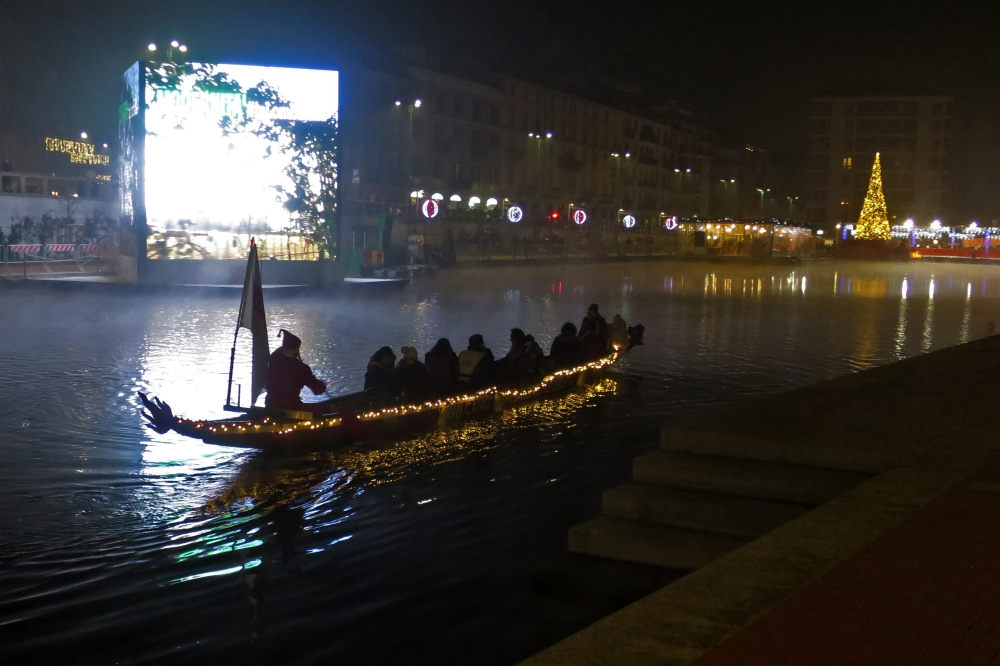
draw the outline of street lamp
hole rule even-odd
[[[788,197],[786,196],[787,201],[788,199],[789,205],[789,219],[791,219],[793,215],[793,208],[794,202],[799,198],[797,197]]]
[[[176,39],[174,39],[170,42],[167,57],[168,62],[172,62],[173,60],[175,50],[186,54],[188,47]],[[157,46],[155,42],[150,42],[147,46],[147,50],[154,53],[157,49]]]
[[[413,133],[414,111],[422,106],[422,100],[419,98],[415,98],[407,104],[407,110],[408,114],[407,121],[407,132],[405,144],[404,165],[405,176],[412,179]],[[402,106],[402,100],[397,98],[394,102],[394,106],[398,108]]]
[[[527,137],[535,139],[536,143],[536,167],[539,173],[539,178],[538,178],[543,190],[544,188],[544,177],[545,173],[542,169],[542,153],[541,148],[543,139],[551,139],[553,135],[552,131],[547,131],[544,135],[540,132],[529,132]]]
[[[616,179],[615,206],[620,208],[621,204],[620,197],[620,169],[622,156],[617,151],[610,154],[616,161]],[[626,152],[623,156],[627,159],[631,159],[630,153]]]
[[[763,217],[764,203],[764,198],[765,192],[770,192],[770,188],[766,189],[757,188],[757,191],[760,195],[760,210]]]

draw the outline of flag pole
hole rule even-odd
[[[228,374],[228,380],[226,402],[227,407],[231,406],[231,390],[233,379],[234,363],[235,359],[236,343],[238,337],[239,325],[238,323],[234,335],[233,345],[231,349],[229,373]]]

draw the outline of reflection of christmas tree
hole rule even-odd
[[[855,238],[863,240],[889,240],[891,236],[890,228],[882,186],[882,178],[879,153],[876,153],[869,185],[855,233]]]

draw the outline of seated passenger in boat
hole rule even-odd
[[[494,374],[494,357],[492,351],[485,346],[482,334],[474,334],[470,337],[468,349],[463,351],[459,355],[459,368],[460,372],[459,379],[460,383],[475,388],[488,385]]]
[[[394,370],[395,378],[395,385],[401,399],[407,404],[423,401],[430,397],[433,389],[430,373],[424,363],[419,362],[417,350],[411,346],[404,346],[400,349],[401,357]]]
[[[526,336],[523,330],[519,328],[512,328],[510,332],[510,347],[507,355],[496,364],[496,374],[504,378],[520,376],[524,373],[524,366],[526,361],[525,354]]]
[[[583,359],[582,341],[577,337],[577,328],[573,323],[567,322],[561,327],[561,332],[553,341],[550,353],[551,360],[556,368],[572,367],[581,363]]]
[[[595,302],[589,306],[587,313],[578,331],[578,335],[583,346],[583,355],[586,360],[598,358],[605,355],[608,344],[608,325],[605,319],[600,315],[598,306]]]
[[[521,374],[524,376],[534,376],[541,372],[544,365],[545,357],[544,352],[538,344],[532,334],[527,334],[525,337],[523,360],[521,367]]]
[[[447,338],[440,338],[431,350],[426,353],[424,362],[429,373],[433,387],[437,392],[446,393],[454,389],[459,377],[459,363],[458,358]]]
[[[628,349],[630,338],[628,328],[624,319],[617,313],[613,318],[610,328],[608,350],[611,351],[615,348],[623,350]]]
[[[383,345],[370,359],[366,369],[364,388],[365,402],[370,405],[380,405],[392,402],[396,394],[396,384],[394,372],[394,367],[396,359],[395,355],[391,348]]]
[[[309,366],[300,360],[299,354],[301,339],[282,328],[278,333],[282,340],[282,345],[269,356],[266,383],[265,407],[269,408],[302,411],[312,411],[313,407],[302,402],[300,394],[303,387],[308,386],[314,394],[320,394],[326,391],[326,384],[314,376]]]

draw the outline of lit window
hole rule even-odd
[[[846,157],[844,158],[843,159],[843,167],[846,169],[851,169],[852,167],[852,157]]]

